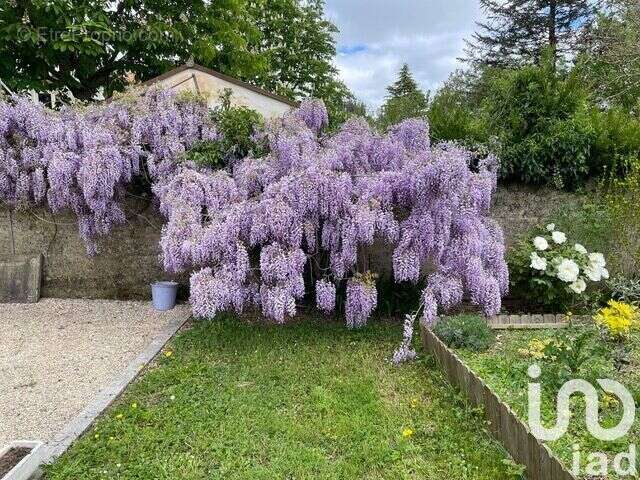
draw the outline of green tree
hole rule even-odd
[[[488,83],[488,91],[484,99],[481,111],[482,119],[491,135],[496,135],[500,146],[498,153],[501,161],[501,173],[503,178],[531,184],[549,184],[568,189],[574,189],[584,184],[585,179],[595,171],[590,166],[595,133],[588,117],[588,92],[575,71],[568,71],[560,64],[557,69],[553,61],[551,52],[544,54],[539,65],[526,66],[516,70],[495,71]]]
[[[327,106],[332,122],[343,121],[347,114],[347,104],[354,100],[353,96],[338,76],[338,72],[333,62],[336,54],[335,37],[339,29],[324,17],[324,0],[253,0],[249,5],[249,11],[255,19],[256,26],[261,33],[260,38],[251,47],[253,51],[267,59],[269,68],[263,70],[256,78],[256,82],[266,88],[293,99],[312,97],[322,98]]]
[[[549,49],[555,59],[575,53],[576,42],[584,28],[592,22],[600,0],[511,0],[506,2],[502,0],[480,0],[481,7],[485,14],[485,20],[477,23],[479,29],[468,42],[465,50],[466,60],[476,68],[489,66],[498,67],[505,67],[530,63],[539,61],[545,49]]]
[[[616,105],[640,115],[640,3],[636,0],[610,0],[608,8],[600,14],[590,30],[584,37],[583,50],[579,64],[583,77],[591,86],[599,103],[607,105]]]
[[[234,76],[249,79],[259,74],[267,68],[267,60],[247,47],[261,36],[247,12],[244,0],[190,0],[183,2],[167,0],[23,0],[6,2],[0,9],[0,77],[12,89],[33,89],[40,91],[69,88],[76,97],[89,100],[102,88],[107,95],[124,87],[127,73],[131,72],[144,81],[191,57],[197,62]]]
[[[407,64],[404,64],[399,72],[397,81],[386,88],[389,94],[381,109],[378,121],[381,128],[384,129],[401,121],[410,118],[426,118],[427,114],[427,109],[429,101],[428,96],[423,93],[418,86],[411,73]]]

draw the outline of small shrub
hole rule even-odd
[[[595,252],[589,253],[582,244],[569,242],[566,234],[555,229],[555,224],[548,224],[544,230],[539,230],[524,239],[509,253],[508,260],[510,271],[510,280],[513,292],[525,294],[527,297],[536,299],[542,305],[552,311],[561,312],[587,306],[590,302],[587,290],[589,283],[609,278],[609,274],[604,257],[601,253]]]
[[[264,119],[259,113],[244,106],[237,107],[231,106],[230,92],[225,92],[221,97],[221,105],[213,109],[211,114],[213,122],[216,126],[218,136],[217,140],[209,140],[196,143],[185,155],[186,161],[192,161],[198,165],[215,169],[226,166],[231,161],[251,155],[258,157],[266,154],[267,148],[266,143],[259,138],[258,132],[264,125]]]
[[[593,376],[593,372],[588,372],[591,363],[597,358],[602,358],[606,354],[603,343],[599,339],[596,329],[592,327],[574,327],[556,333],[551,341],[547,343],[544,352],[544,357],[550,368],[549,370],[555,380],[556,385],[560,385],[570,379],[584,377],[589,380]]]
[[[629,278],[622,275],[618,275],[607,282],[607,286],[611,291],[611,296],[615,299],[629,303],[637,306],[640,305],[640,278]]]
[[[448,346],[454,348],[466,348],[476,352],[480,352],[488,349],[494,341],[494,336],[485,319],[476,315],[458,315],[460,316],[442,318],[434,327],[434,333]]]
[[[619,108],[614,108],[604,111],[593,108],[588,115],[594,134],[594,138],[589,167],[591,171],[599,175],[607,173],[616,177],[624,176],[628,173],[631,166],[640,156],[640,119]]]
[[[637,326],[638,318],[638,309],[636,306],[626,303],[613,300],[610,300],[607,306],[599,310],[594,317],[595,322],[599,326],[606,336],[614,340],[624,340],[629,334],[631,328]]]

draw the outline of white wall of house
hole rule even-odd
[[[232,90],[231,103],[236,106],[245,106],[258,112],[266,118],[272,118],[280,116],[294,108],[291,104],[258,92],[246,87],[202,71],[196,68],[188,68],[159,80],[153,84],[179,91],[185,91],[198,92],[206,97],[210,106],[219,104],[220,95],[227,89]]]

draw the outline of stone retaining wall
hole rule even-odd
[[[144,299],[149,297],[149,283],[158,279],[172,277],[163,273],[158,261],[160,232],[163,222],[152,203],[146,199],[132,198],[126,204],[127,224],[99,242],[100,253],[95,257],[86,257],[84,246],[78,235],[76,219],[73,215],[53,215],[41,209],[15,214],[14,225],[17,254],[34,255],[42,253],[45,257],[42,296],[67,298],[72,297],[118,299]],[[517,236],[532,226],[544,221],[550,212],[563,205],[573,207],[581,201],[575,195],[549,190],[538,190],[525,187],[501,187],[494,200],[493,215],[503,226],[508,243],[512,243]],[[12,253],[8,210],[0,208],[0,255]],[[386,251],[372,251],[370,257],[371,264],[388,265],[390,257]]]

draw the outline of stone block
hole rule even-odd
[[[10,255],[0,257],[0,303],[36,303],[40,297],[43,259],[42,255],[33,256],[19,255]]]

